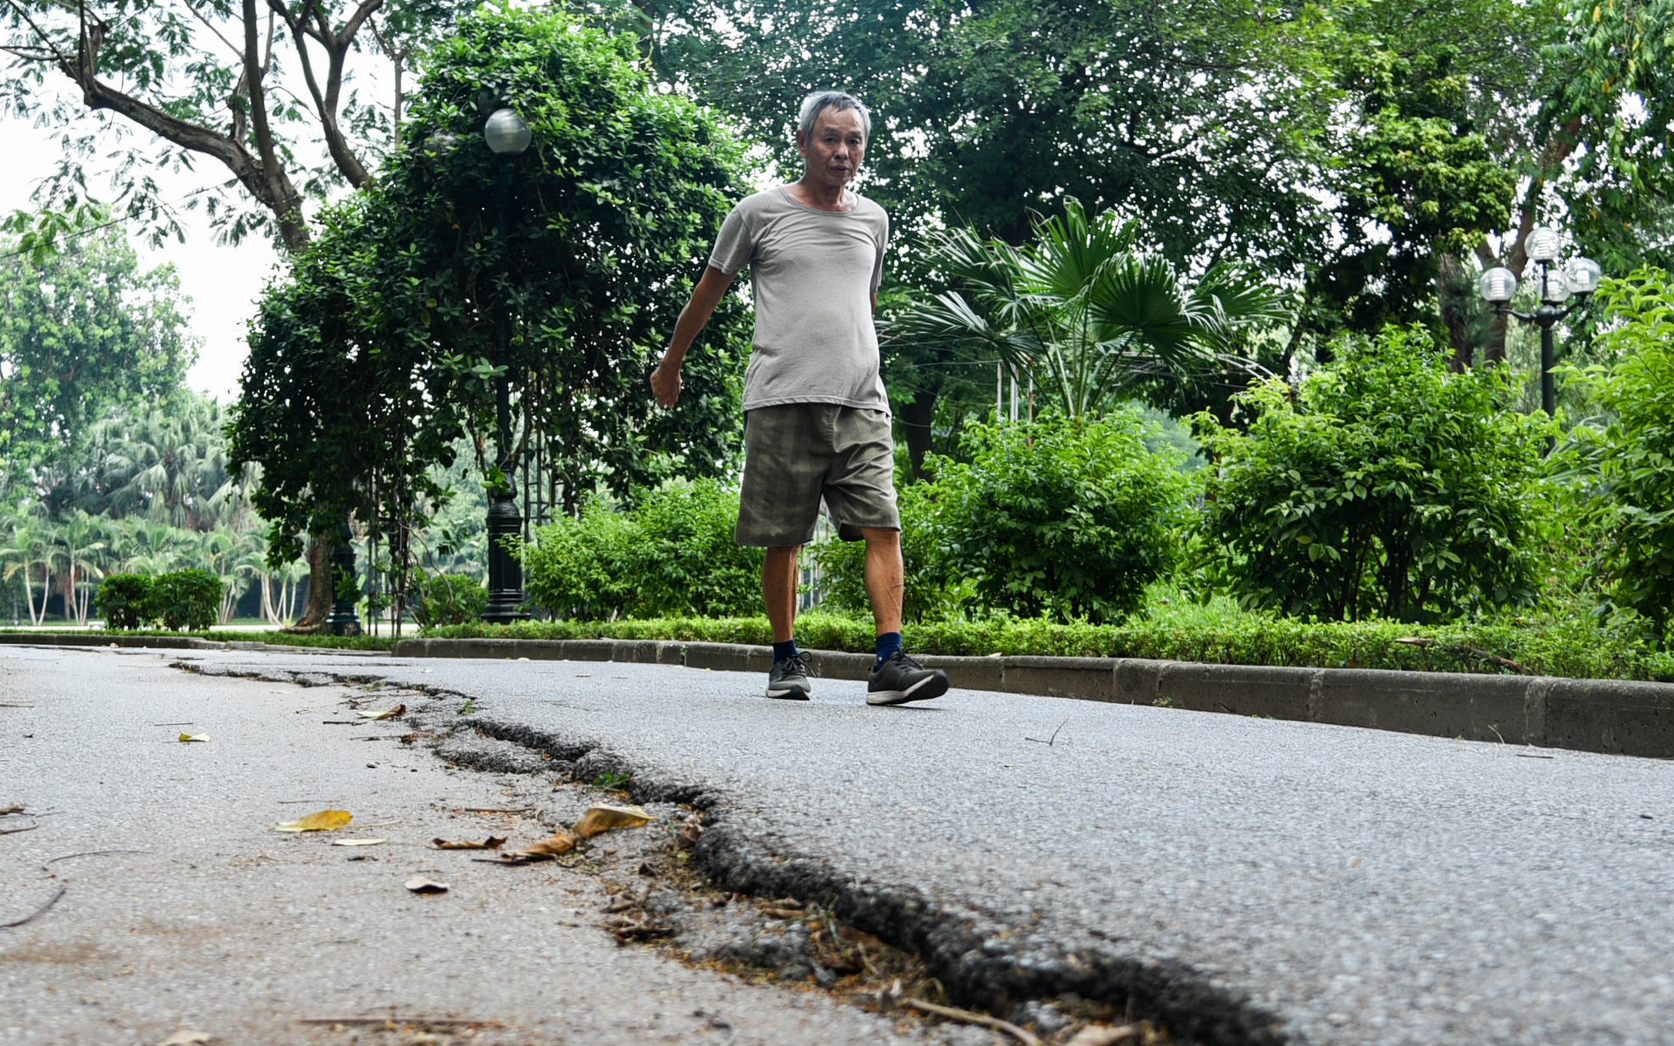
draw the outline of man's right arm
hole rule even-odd
[[[678,400],[682,385],[680,371],[683,360],[692,343],[703,328],[735,279],[736,273],[728,274],[713,266],[706,266],[705,271],[695,287],[689,301],[680,314],[663,359],[651,375],[650,382],[657,401],[665,407],[673,407]]]

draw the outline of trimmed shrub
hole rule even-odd
[[[188,569],[161,574],[153,580],[149,616],[160,622],[163,628],[170,630],[206,631],[217,623],[223,592],[223,581],[216,575],[202,570]]]
[[[934,463],[938,508],[933,529],[951,577],[972,577],[982,607],[1027,617],[1048,616],[1061,620],[1115,622],[1140,607],[1146,586],[1173,568],[1178,556],[1182,531],[1189,525],[1192,482],[1180,469],[1180,454],[1168,447],[1152,453],[1146,446],[1148,423],[1136,412],[1124,408],[1098,419],[1045,416],[1033,422],[974,427],[968,431],[969,465],[938,458]]]
[[[673,615],[728,616],[757,612],[761,602],[760,575],[764,550],[736,545],[733,539],[739,496],[710,479],[688,484],[672,484],[649,494],[635,510],[621,514],[599,500],[588,502],[580,518],[562,519],[536,529],[534,542],[516,548],[526,571],[525,588],[536,603],[560,617],[587,620]]]
[[[1336,360],[1305,377],[1296,391],[1277,378],[1238,396],[1239,407],[1251,418],[1247,432],[1224,427],[1206,413],[1193,416],[1213,465],[1206,490],[1204,527],[1229,588],[1246,603],[1294,616],[1354,620],[1375,616],[1414,622],[1443,620],[1536,600],[1542,531],[1552,508],[1542,486],[1544,440],[1556,430],[1547,419],[1512,412],[1508,379],[1502,367],[1460,374],[1449,371],[1448,352],[1421,328],[1390,328],[1370,342],[1352,338],[1338,344]]]
[[[1613,366],[1592,372],[1602,401],[1617,416],[1604,435],[1607,452],[1600,458],[1605,486],[1598,509],[1605,536],[1603,561],[1615,603],[1648,619],[1666,641],[1674,624],[1674,294],[1669,289],[1671,274],[1660,270],[1641,270],[1628,279],[1607,281],[1599,294],[1611,323],[1602,324],[1596,347],[1619,358]]]
[[[146,627],[152,620],[153,580],[145,574],[124,573],[108,575],[101,583],[97,591],[95,602],[97,611],[103,618],[108,629],[138,629]]]
[[[417,583],[417,597],[412,606],[413,617],[421,627],[463,624],[481,619],[490,595],[485,585],[473,577],[462,574],[437,573],[422,577]]]
[[[939,506],[937,488],[928,482],[898,487],[898,504],[902,525],[902,552],[905,582],[903,617],[909,623],[955,616],[974,598],[975,584],[950,567],[940,545],[937,520]],[[841,613],[870,614],[870,605],[864,582],[865,542],[832,540],[811,547],[810,552],[824,573],[825,593],[819,607]]]

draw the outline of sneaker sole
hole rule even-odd
[[[784,690],[777,691],[770,689],[765,692],[768,699],[798,701],[810,701],[810,691],[796,688],[788,688]]]
[[[910,702],[934,699],[944,695],[949,688],[945,677],[929,676],[905,691],[873,691],[868,693],[867,704],[877,706],[897,705]]]

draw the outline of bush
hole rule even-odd
[[[941,549],[937,523],[938,491],[932,483],[921,483],[898,487],[898,504],[902,525],[902,552],[905,581],[903,616],[908,623],[956,616],[974,597],[974,584],[950,567]],[[811,555],[824,574],[824,594],[820,607],[841,613],[870,614],[870,604],[864,581],[865,542],[833,540],[810,547]]]
[[[164,629],[172,630],[206,631],[217,622],[223,593],[223,582],[217,575],[202,570],[188,569],[166,573],[156,577],[152,583],[149,618],[159,621]]]
[[[486,586],[474,578],[463,574],[436,573],[420,578],[417,585],[417,598],[412,607],[413,617],[421,627],[462,624],[480,619],[487,605],[489,594]]]
[[[672,484],[651,493],[636,510],[620,514],[602,501],[589,501],[580,518],[560,520],[537,529],[534,542],[517,548],[526,572],[526,589],[537,603],[560,617],[588,620],[692,614],[721,617],[752,613],[760,609],[763,549],[738,546],[733,539],[739,496],[708,479],[689,484]]]
[[[1253,418],[1246,433],[1223,427],[1206,413],[1193,417],[1214,466],[1207,486],[1204,525],[1230,587],[1244,602],[1297,616],[1357,620],[1373,615],[1404,621],[1436,621],[1535,600],[1541,530],[1551,512],[1541,487],[1543,441],[1555,430],[1545,418],[1520,415],[1508,409],[1509,385],[1501,367],[1461,374],[1448,370],[1447,355],[1423,330],[1391,328],[1370,343],[1351,339],[1337,345],[1337,360],[1305,377],[1296,393],[1277,378],[1240,395],[1239,404]]]
[[[1062,620],[1115,621],[1140,607],[1146,585],[1174,567],[1182,529],[1189,524],[1191,480],[1181,471],[1178,452],[1153,452],[1146,448],[1147,425],[1137,413],[1125,409],[1096,420],[1046,416],[1034,422],[974,427],[965,438],[972,453],[969,465],[940,459],[934,463],[938,508],[934,530],[952,576],[970,576],[983,606],[1028,617],[1047,614]]]
[[[152,605],[153,581],[147,575],[125,573],[108,575],[101,583],[96,594],[96,608],[103,618],[108,629],[138,629],[146,627],[153,619]]]
[[[1628,279],[1608,281],[1599,293],[1608,317],[1616,322],[1597,337],[1600,350],[1620,356],[1611,368],[1593,371],[1602,402],[1617,416],[1604,435],[1607,451],[1601,459],[1605,494],[1598,507],[1606,536],[1602,558],[1615,603],[1650,620],[1666,642],[1674,619],[1674,296],[1669,289],[1670,273],[1643,269]]]

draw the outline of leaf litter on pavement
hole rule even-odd
[[[290,822],[276,824],[272,830],[289,832],[335,831],[349,824],[353,818],[352,812],[342,810],[322,810]]]

